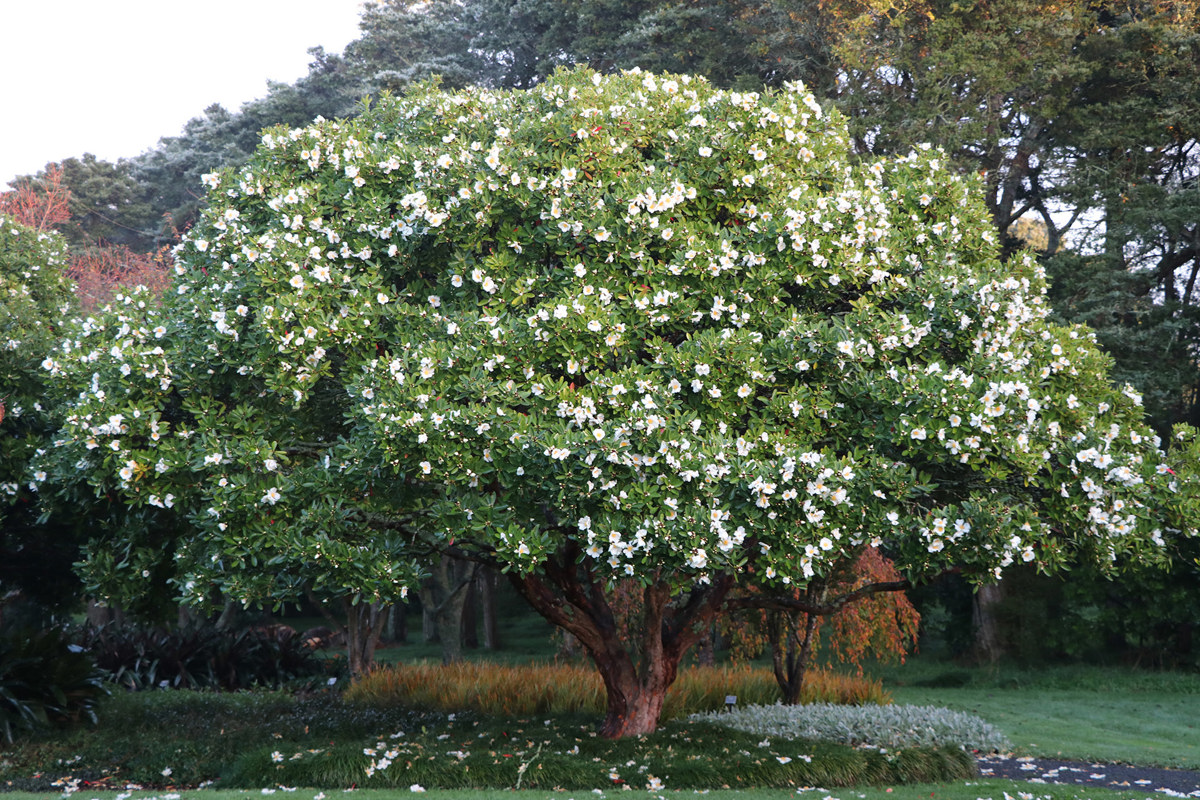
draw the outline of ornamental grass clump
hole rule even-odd
[[[597,670],[580,665],[561,664],[513,666],[471,662],[448,665],[418,664],[381,667],[355,680],[344,696],[349,703],[373,707],[396,707],[453,712],[466,710],[499,715],[603,713],[605,708],[604,688]],[[742,665],[729,667],[698,667],[683,669],[667,694],[663,710],[663,719],[724,708],[727,696],[736,696],[738,704],[766,704],[779,700],[779,689],[771,670]],[[878,680],[815,669],[805,682],[804,701],[857,704],[891,702]]]
[[[944,708],[900,705],[857,707],[822,703],[810,705],[788,706],[778,705],[745,707],[730,712],[693,714],[689,720],[704,721],[755,734],[802,740],[815,740],[890,749],[917,747],[955,747],[973,751],[1007,751],[1012,746],[1003,733],[977,716]]]

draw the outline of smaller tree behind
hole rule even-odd
[[[846,561],[829,574],[791,592],[792,607],[783,607],[753,591],[730,603],[747,611],[727,619],[723,629],[730,640],[735,657],[756,658],[767,648],[771,651],[773,670],[786,705],[800,703],[808,670],[816,663],[822,650],[829,665],[835,662],[854,665],[861,675],[864,658],[873,657],[883,661],[902,659],[916,647],[920,615],[902,590],[907,584],[888,558],[874,548],[867,548],[852,562]]]

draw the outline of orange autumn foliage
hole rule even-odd
[[[754,608],[751,602],[747,612],[727,619],[723,629],[736,658],[756,658],[766,650],[771,652],[777,677],[786,702],[794,702],[802,690],[806,671],[823,657],[826,667],[836,663],[853,665],[861,676],[864,659],[870,656],[883,661],[904,659],[916,646],[920,616],[902,591],[885,591],[861,597],[828,614],[811,614],[774,608]],[[868,587],[897,583],[901,579],[891,562],[875,548],[867,548],[854,563],[842,570],[791,592],[792,598],[817,607],[838,606],[838,600]]]
[[[0,213],[11,217],[21,224],[39,231],[48,231],[70,219],[69,207],[70,191],[62,182],[62,169],[57,165],[50,165],[38,180],[24,180],[11,190],[0,194]]]
[[[89,248],[73,255],[68,270],[68,275],[76,284],[76,294],[84,310],[90,310],[110,302],[121,290],[143,285],[150,289],[155,296],[161,295],[170,286],[172,258],[169,248],[162,248],[158,252],[147,254],[135,252],[124,246],[107,245]]]
[[[154,253],[140,253],[122,245],[111,245],[101,242],[71,254],[67,274],[76,284],[76,295],[83,310],[89,311],[112,300],[115,294],[138,285],[147,286],[157,297],[170,286],[173,259],[169,248],[165,247]],[[22,181],[11,191],[0,193],[0,214],[8,215],[23,225],[41,231],[48,231],[70,219],[69,204],[71,191],[63,183],[62,169],[56,163],[48,166],[41,177]]]

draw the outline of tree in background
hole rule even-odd
[[[1200,128],[1200,21],[1194,1],[1122,4],[1004,0],[987,4],[927,2],[888,7],[869,4],[833,4],[838,55],[849,70],[838,103],[849,116],[859,149],[874,153],[901,152],[919,141],[943,146],[958,170],[982,175],[991,216],[1009,252],[1019,246],[1018,224],[1033,218],[1042,230],[1053,281],[1055,309],[1067,320],[1092,324],[1117,361],[1116,374],[1144,392],[1151,417],[1162,432],[1178,421],[1192,421],[1198,374],[1195,364],[1196,321],[1192,289],[1199,264],[1197,242],[1197,132]]]
[[[0,193],[0,214],[4,214],[20,225],[42,233],[50,232],[56,226],[66,222],[70,217],[69,203],[71,190],[63,184],[63,170],[56,165],[49,165],[46,171],[36,178],[28,177],[14,181],[12,190]]]
[[[139,253],[154,252],[157,242],[170,241],[175,235],[168,216],[149,203],[147,188],[133,177],[133,162],[124,159],[114,164],[86,153],[81,158],[69,158],[56,165],[48,165],[47,169],[56,168],[61,171],[63,183],[70,191],[69,209],[71,217],[56,226],[73,249],[87,249],[98,245],[123,247]]]
[[[115,300],[118,295],[138,286],[147,288],[152,297],[160,296],[169,288],[173,273],[170,267],[172,259],[169,249],[163,248],[154,254],[138,253],[124,246],[94,246],[77,252],[71,256],[68,274],[75,284],[75,294],[82,309],[86,312],[93,311]]]
[[[773,671],[780,688],[784,705],[800,704],[808,671],[823,651],[827,663],[854,664],[861,674],[864,659],[869,656],[881,662],[904,659],[916,646],[920,616],[903,591],[910,586],[878,548],[866,548],[852,564],[844,560],[834,565],[827,574],[810,580],[801,588],[792,589],[790,599],[796,602],[793,608],[759,608],[760,599],[753,590],[745,597],[731,599],[730,608],[747,607],[751,612],[733,615],[723,622],[735,656],[756,659],[766,649],[770,649]]]
[[[72,304],[71,286],[64,276],[68,252],[59,235],[20,224],[0,213],[0,532],[0,591],[18,590],[47,609],[62,609],[78,596],[78,586],[70,567],[78,551],[78,541],[71,531],[76,518],[68,514],[47,526],[39,526],[34,490],[40,473],[33,473],[29,465],[38,449],[44,447],[52,426],[42,363],[62,336],[58,321],[68,314]],[[6,209],[12,209],[41,224],[50,224],[64,212],[65,198],[58,192],[46,194],[20,189],[13,195],[0,195]]]
[[[45,467],[60,482],[80,477],[135,506],[171,506],[196,528],[174,551],[180,596],[196,601],[217,585],[233,597],[276,596],[304,584],[376,598],[414,579],[411,544],[500,566],[535,609],[580,640],[604,678],[609,705],[601,733],[613,737],[652,732],[683,655],[727,605],[737,584],[754,581],[775,610],[817,611],[792,593],[879,547],[907,580],[954,569],[993,578],[1019,560],[1051,571],[1075,559],[1153,561],[1194,516],[1194,477],[1170,472],[1132,388],[1113,387],[1087,330],[1050,325],[1041,271],[1030,257],[1001,264],[986,212],[935,149],[856,164],[843,123],[798,84],[775,94],[718,91],[699,78],[578,71],[557,75],[527,92],[415,90],[346,122],[270,131],[245,167],[209,177],[212,205],[179,250],[178,287],[159,312],[130,305],[73,333],[47,366],[66,399],[63,429]],[[608,587],[626,577],[637,582],[642,612],[633,642],[618,636]]]

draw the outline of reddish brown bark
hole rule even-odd
[[[641,589],[641,612],[627,639],[622,637],[602,579],[593,573],[586,558],[580,564],[578,549],[573,543],[566,546],[539,573],[522,576],[510,572],[514,586],[542,616],[576,637],[595,663],[605,685],[607,700],[606,714],[598,732],[607,739],[648,734],[657,729],[667,691],[675,679],[684,654],[704,635],[732,586],[732,576],[721,576],[673,597],[669,583],[659,579]]]

